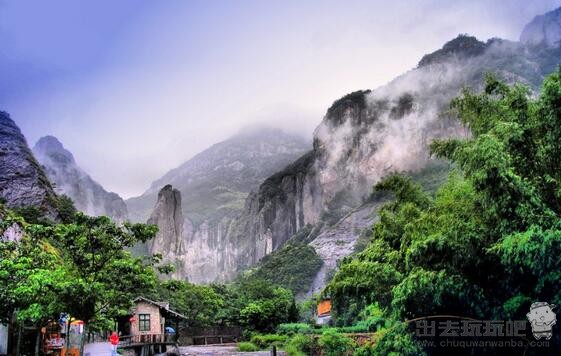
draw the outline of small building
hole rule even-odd
[[[118,332],[123,336],[152,335],[160,335],[165,334],[166,321],[175,323],[172,325],[178,325],[180,321],[186,321],[187,317],[179,313],[174,311],[169,308],[169,303],[153,301],[145,297],[139,296],[133,301],[134,305],[130,310],[130,314],[124,317],[119,318],[118,323]]]
[[[325,299],[321,301],[320,301],[317,306],[317,316],[316,321],[318,325],[324,325],[328,324],[331,319],[331,307],[332,307],[330,299]]]

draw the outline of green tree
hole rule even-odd
[[[77,212],[72,223],[44,227],[36,233],[51,241],[61,250],[73,276],[70,287],[62,297],[68,306],[67,311],[75,317],[84,321],[89,328],[104,329],[111,325],[109,322],[116,317],[126,313],[135,297],[154,288],[157,280],[153,267],[159,258],[135,258],[127,249],[139,242],[145,242],[155,235],[157,228],[153,226],[125,223],[121,225],[115,223],[106,217],[91,217]]]
[[[2,218],[0,223],[0,275],[0,322],[8,323],[14,315],[19,324],[30,324],[37,328],[36,353],[38,353],[40,336],[39,329],[49,321],[58,318],[61,312],[65,311],[66,305],[57,297],[69,288],[70,274],[64,263],[59,251],[47,242],[39,238],[32,233],[39,227],[27,224],[23,219],[5,211],[0,207]],[[8,239],[3,233],[12,234],[13,239]]]
[[[219,313],[224,305],[224,298],[211,287],[202,285],[195,285],[185,281],[170,280],[162,283],[160,289],[159,298],[170,302],[170,306],[175,310],[183,314],[188,318],[187,322],[189,326],[211,326],[216,324]]]
[[[561,301],[561,263],[559,257],[561,241],[561,90],[561,68],[545,80],[539,98],[533,98],[526,87],[520,85],[508,86],[489,75],[484,92],[478,93],[468,90],[451,102],[451,111],[466,126],[470,128],[472,135],[465,139],[446,139],[433,141],[431,149],[436,156],[453,162],[455,169],[434,196],[425,193],[407,177],[389,176],[374,188],[393,193],[396,198],[381,209],[379,221],[374,225],[372,239],[366,249],[352,258],[345,259],[324,293],[332,296],[337,323],[356,323],[362,308],[376,302],[385,310],[385,317],[395,321],[436,314],[453,314],[489,319],[524,319],[530,303],[534,301],[548,301],[558,305]],[[385,353],[400,352],[400,340],[410,340],[406,327],[392,329],[392,339],[375,347]],[[558,336],[554,346],[559,347]]]

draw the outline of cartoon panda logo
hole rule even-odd
[[[548,340],[552,337],[552,328],[556,323],[556,316],[553,310],[556,306],[545,302],[536,302],[531,305],[529,314],[527,312],[527,317],[530,323],[532,328],[532,332],[534,336],[537,340],[541,339],[542,337]]]

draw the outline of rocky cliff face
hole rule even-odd
[[[312,288],[321,289],[326,270],[335,265],[336,261],[349,253],[360,232],[341,228],[353,221],[373,221],[376,211],[365,208],[356,210],[353,217],[326,223],[333,216],[338,217],[361,205],[373,185],[385,176],[394,172],[418,172],[430,162],[428,144],[435,138],[452,136],[461,137],[470,133],[451,119],[446,110],[451,99],[459,94],[465,85],[477,90],[483,87],[485,73],[492,72],[508,82],[521,81],[535,90],[545,75],[561,62],[560,47],[540,46],[529,49],[525,44],[494,39],[484,43],[472,37],[462,35],[448,43],[442,49],[424,57],[416,68],[378,89],[354,92],[336,101],[329,109],[314,134],[313,150],[288,168],[267,179],[260,187],[259,191],[248,198],[247,207],[239,220],[236,234],[241,241],[236,244],[241,247],[238,259],[238,268],[243,268],[285,243],[305,225],[315,226],[310,234],[311,244],[324,260],[324,265]],[[334,249],[339,240],[343,241],[340,248]]]
[[[521,34],[520,39],[522,43],[533,45],[544,44],[551,47],[557,47],[561,42],[561,8],[536,17],[527,25],[526,25]]]
[[[532,44],[494,39],[484,42],[466,35],[460,35],[436,51],[423,57],[417,67],[380,88],[354,92],[334,102],[315,131],[312,149],[281,170],[265,179],[256,191],[248,195],[244,207],[233,211],[238,215],[221,215],[211,223],[204,219],[202,223],[193,221],[188,213],[185,228],[188,244],[185,261],[190,265],[189,277],[194,281],[206,281],[232,278],[238,272],[258,262],[262,257],[279,248],[298,232],[309,231],[304,239],[312,245],[325,262],[310,291],[321,289],[329,270],[335,266],[338,260],[351,253],[361,231],[376,219],[376,210],[381,201],[364,202],[374,184],[390,173],[403,172],[415,175],[432,162],[427,145],[435,138],[470,135],[468,129],[460,126],[447,111],[450,100],[466,86],[479,90],[483,88],[485,74],[490,71],[510,83],[517,81],[527,84],[532,90],[537,90],[545,75],[554,70],[561,60],[561,48],[549,39],[538,44]],[[177,174],[184,169],[176,169],[168,174],[167,180],[179,175],[189,182],[197,182],[197,175]],[[245,167],[229,160],[218,167]],[[204,166],[202,161],[184,170],[190,172]],[[225,147],[219,154],[230,157],[229,149]]]
[[[183,262],[183,257],[186,251],[185,247],[186,243],[184,239],[184,219],[182,211],[181,198],[181,193],[170,185],[166,185],[159,191],[157,201],[153,211],[147,223],[157,225],[159,230],[156,236],[148,244],[149,253],[153,254],[157,253],[162,254],[163,258],[162,263],[171,263],[177,268],[171,277],[181,278],[185,276],[185,265]]]
[[[177,266],[186,266],[177,269],[182,271],[180,275],[194,282],[207,282],[226,279],[236,271],[236,258],[240,250],[233,242],[234,222],[244,208],[245,201],[250,191],[258,188],[265,178],[278,171],[309,149],[308,143],[302,138],[287,134],[280,130],[267,128],[254,128],[244,130],[237,135],[202,152],[153,183],[151,187],[142,196],[126,200],[132,221],[145,222],[152,211],[157,198],[158,190],[169,183],[181,193],[182,200],[181,204],[184,220],[183,237],[185,252],[177,261]],[[170,239],[174,239],[175,235],[170,235]]]
[[[17,126],[7,113],[0,111],[0,196],[8,208],[35,207],[41,209],[47,218],[57,219],[56,204],[56,195],[47,177],[40,166],[37,162],[28,146],[25,138]]]
[[[108,192],[77,165],[72,153],[65,149],[61,142],[56,138],[52,136],[44,136],[35,145],[33,149],[36,158],[44,168],[51,182],[54,184],[55,190],[58,194],[64,194],[71,198],[78,210],[93,216],[107,215],[118,221],[124,221],[127,217],[127,208],[122,198],[115,193]]]

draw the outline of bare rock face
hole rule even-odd
[[[149,242],[149,253],[153,254],[158,253],[163,255],[163,263],[170,263],[176,266],[176,270],[172,276],[177,278],[181,278],[185,276],[185,267],[181,257],[185,254],[185,243],[183,235],[184,227],[183,229],[184,221],[181,204],[181,193],[169,184],[162,188],[158,194],[158,199],[151,215],[147,222],[149,224],[157,225],[159,230],[157,234],[153,240]]]
[[[375,208],[363,205],[373,186],[387,175],[398,172],[416,174],[432,162],[428,148],[430,142],[436,138],[469,136],[469,130],[463,127],[447,113],[451,99],[459,95],[466,85],[478,90],[483,89],[485,73],[491,72],[507,82],[522,82],[537,90],[542,81],[560,62],[560,47],[550,47],[541,42],[555,45],[559,26],[550,18],[540,44],[532,47],[527,44],[497,39],[482,42],[473,37],[461,35],[447,43],[441,49],[423,57],[417,67],[379,88],[351,93],[334,102],[315,131],[312,150],[300,153],[298,159],[269,175],[255,174],[250,164],[272,162],[280,145],[271,145],[272,139],[280,136],[274,132],[264,143],[247,152],[247,145],[221,144],[199,155],[158,182],[147,192],[147,196],[162,183],[175,180],[186,186],[180,188],[182,193],[203,198],[188,199],[190,203],[215,202],[211,205],[189,207],[185,217],[184,232],[187,250],[182,260],[186,262],[186,275],[195,283],[229,279],[282,246],[305,227],[313,226],[306,239],[324,260],[324,265],[311,290],[323,287],[325,276],[338,260],[351,253],[361,228],[372,223],[376,217]],[[241,187],[240,183],[248,182],[248,176],[253,178],[250,185]],[[130,199],[131,207],[140,201]],[[522,34],[524,41],[529,35]],[[271,155],[261,154],[270,151]]]
[[[507,82],[521,81],[535,90],[552,67],[551,63],[559,64],[558,50],[541,46],[539,51],[528,51],[524,44],[494,39],[484,43],[470,36],[459,36],[434,53],[424,57],[419,66],[376,90],[358,91],[347,95],[333,103],[314,133],[313,150],[282,171],[266,179],[255,194],[250,195],[233,237],[238,247],[238,268],[243,269],[281,246],[306,225],[315,226],[310,235],[312,245],[324,261],[324,266],[311,289],[322,287],[326,269],[336,265],[336,261],[350,253],[358,234],[347,232],[345,226],[352,228],[351,220],[338,220],[333,224],[326,224],[329,216],[347,212],[360,206],[375,184],[391,173],[418,173],[431,162],[428,146],[433,139],[448,137],[467,137],[470,132],[446,113],[451,99],[460,94],[463,87],[468,86],[478,90],[483,88],[485,73],[492,72]],[[373,221],[374,216],[359,216],[357,221]]]
[[[2,198],[8,208],[16,208],[33,206],[40,209],[44,212],[45,217],[56,220],[58,215],[55,206],[56,195],[46,175],[34,157],[28,146],[25,138],[17,126],[7,113],[0,111],[0,198]]]
[[[245,211],[246,199],[267,177],[282,169],[305,152],[310,149],[310,143],[302,138],[276,129],[264,127],[245,128],[236,135],[203,151],[159,179],[141,196],[127,200],[131,220],[144,222],[152,212],[155,202],[161,199],[156,197],[161,187],[170,184],[182,194],[181,208],[184,220],[183,229],[183,248],[185,253],[175,258],[177,271],[176,275],[196,283],[204,283],[227,280],[236,275],[240,259],[248,255],[251,261],[256,261],[257,256],[263,256],[265,252],[254,253],[246,239],[238,239],[238,233],[246,226],[238,222],[240,214]],[[169,240],[174,240],[179,236],[169,229]],[[273,245],[258,250],[271,252]]]
[[[542,44],[553,47],[554,46],[558,46],[561,42],[561,8],[536,17],[528,24],[525,27],[521,34],[520,39],[522,43],[533,45]]]
[[[44,168],[50,180],[54,184],[55,190],[58,194],[64,194],[71,198],[78,210],[92,216],[96,216],[105,215],[111,217],[117,221],[123,221],[127,219],[127,208],[125,203],[121,197],[116,193],[108,192],[77,165],[72,153],[68,151],[56,137],[50,136],[45,136],[38,140],[33,149],[33,151],[38,160]]]

